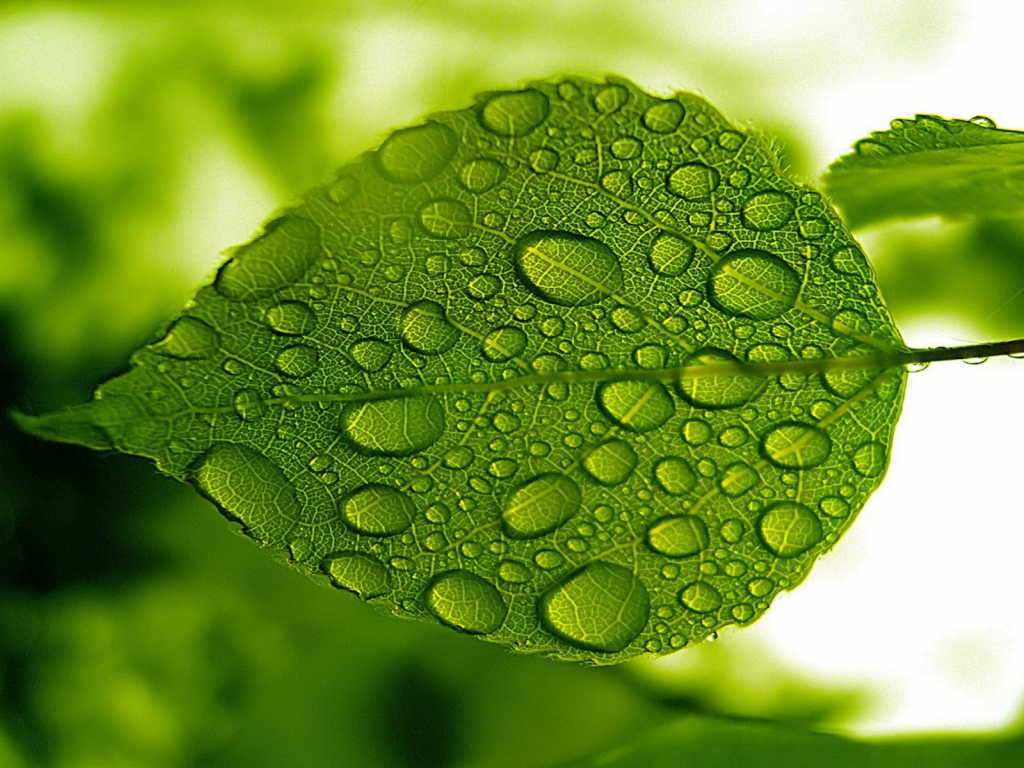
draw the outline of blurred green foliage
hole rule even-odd
[[[818,81],[839,77],[852,58],[894,68],[928,54],[948,22],[939,4],[902,3],[885,6],[890,25],[859,28],[863,9],[832,7],[830,22],[864,32],[845,41],[805,40],[767,77],[763,64],[774,52],[727,33],[732,18],[754,3],[639,5],[615,3],[479,2],[296,3],[289,0],[136,3],[98,0],[73,3],[7,2],[0,10],[0,405],[38,412],[85,399],[93,383],[117,372],[132,349],[152,338],[217,266],[219,249],[246,239],[270,211],[344,161],[425,112],[464,106],[474,92],[562,72],[621,72],[652,88],[699,89],[729,114],[770,128],[798,176],[820,171],[802,116],[787,110],[787,98]],[[146,463],[31,441],[0,420],[0,765],[113,766],[547,766],[597,753],[644,729],[686,713],[765,719],[807,729],[839,721],[859,704],[856,691],[829,691],[778,665],[770,656],[732,660],[723,641],[677,678],[656,678],[639,667],[595,669],[516,656],[437,627],[397,621],[352,597],[320,588],[233,535],[211,505],[154,473]],[[1024,227],[1007,220],[874,236],[882,287],[899,322],[938,312],[956,314],[987,335],[1021,334]],[[778,673],[746,689],[737,668],[775,666]]]

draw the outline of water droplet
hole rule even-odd
[[[831,440],[826,432],[819,427],[794,421],[777,424],[766,434],[762,442],[762,450],[765,457],[778,467],[786,469],[808,469],[819,465],[828,459],[832,447]]]
[[[648,258],[652,269],[658,274],[668,277],[674,277],[682,274],[687,270],[696,249],[692,243],[670,234],[663,234],[655,238],[652,243]]]
[[[484,273],[476,276],[470,280],[467,286],[467,293],[471,299],[482,301],[490,299],[500,292],[502,287],[501,279],[494,275]]]
[[[444,407],[432,394],[410,397],[347,403],[342,410],[340,421],[342,431],[353,447],[362,452],[371,455],[404,456],[416,453],[430,446],[440,438],[445,428]]]
[[[712,434],[711,427],[705,421],[698,419],[691,419],[684,422],[681,427],[681,436],[687,443],[693,446],[699,446],[705,444],[710,438]]]
[[[633,353],[633,358],[637,365],[645,369],[658,369],[665,366],[668,354],[665,348],[656,344],[649,344],[636,348]]]
[[[513,538],[533,538],[547,534],[561,526],[580,509],[581,497],[579,486],[570,478],[560,473],[549,472],[540,475],[523,484],[511,494],[502,513],[505,534]]]
[[[438,303],[426,299],[409,305],[402,313],[400,329],[401,336],[406,345],[416,351],[426,354],[440,354],[450,349],[459,338],[459,331],[448,320],[444,308]]]
[[[638,332],[646,327],[646,321],[641,311],[633,307],[620,306],[614,309],[610,315],[612,323],[616,329],[623,333],[630,334]]]
[[[511,326],[501,326],[491,331],[484,339],[482,343],[482,350],[484,357],[493,362],[504,362],[522,355],[527,345],[527,336],[521,329]]]
[[[528,582],[532,577],[532,572],[528,565],[518,560],[504,560],[499,563],[498,568],[498,576],[502,581],[512,584],[520,584]]]
[[[409,527],[415,508],[410,498],[398,489],[380,484],[372,483],[360,487],[339,502],[339,510],[344,521],[357,532],[372,536],[386,537],[401,533]]]
[[[611,653],[624,650],[639,634],[647,623],[649,612],[649,596],[643,584],[628,568],[600,561],[589,564],[544,594],[540,601],[539,611],[544,627],[555,635],[580,648]]]
[[[995,121],[989,117],[981,115],[973,116],[969,121],[973,124],[985,128],[997,128]]]
[[[353,344],[350,351],[353,359],[359,367],[368,372],[376,372],[382,370],[391,359],[393,352],[392,346],[381,339],[368,338],[357,341]]]
[[[741,623],[745,623],[749,621],[754,617],[755,613],[754,609],[750,605],[743,603],[732,606],[731,613],[734,620]]]
[[[668,190],[687,201],[696,201],[708,198],[717,188],[719,184],[719,175],[717,171],[701,163],[688,163],[677,168],[668,176],[667,183]]]
[[[736,518],[731,518],[723,523],[719,529],[719,533],[724,541],[731,544],[734,544],[740,541],[745,530],[744,522]]]
[[[858,275],[863,273],[866,268],[866,261],[864,256],[858,249],[851,247],[846,247],[840,249],[833,254],[832,259],[832,266],[840,273],[852,275]]]
[[[742,134],[732,131],[723,131],[718,137],[717,142],[719,146],[728,151],[735,152],[741,148],[745,140]]]
[[[750,594],[755,597],[764,597],[771,593],[774,588],[774,584],[772,580],[765,578],[756,578],[748,582],[747,589]]]
[[[598,482],[606,486],[614,486],[622,483],[630,476],[637,464],[637,456],[633,448],[626,441],[615,439],[601,444],[589,452],[584,461],[584,466],[588,473]]]
[[[838,496],[829,496],[822,499],[818,505],[821,512],[828,517],[837,518],[844,518],[848,516],[850,511],[850,504],[844,499]]]
[[[500,136],[509,137],[519,137],[527,135],[544,122],[548,115],[550,106],[547,96],[534,88],[521,91],[506,92],[493,95],[485,102],[480,112],[480,119],[483,127]]]
[[[545,301],[565,306],[577,306],[595,303],[619,290],[623,282],[623,276],[618,257],[603,243],[595,239],[566,232],[541,230],[532,232],[520,238],[514,246],[514,257],[517,273],[528,289]]]
[[[865,157],[878,156],[878,157],[890,155],[893,151],[887,146],[877,141],[869,139],[861,139],[855,143],[854,148],[857,153]]]
[[[760,484],[761,480],[760,476],[755,469],[745,462],[737,462],[725,467],[718,483],[720,489],[726,496],[737,497],[745,493]]]
[[[452,469],[465,469],[472,463],[474,456],[474,452],[469,448],[465,446],[458,446],[451,449],[444,454],[442,461],[445,467]]]
[[[314,348],[304,344],[297,344],[286,348],[279,353],[275,360],[276,367],[282,374],[296,378],[307,375],[316,368],[318,361],[318,354]]]
[[[758,376],[724,372],[716,375],[699,375],[685,376],[679,380],[679,390],[684,398],[697,407],[719,409],[738,407],[749,402],[758,396],[766,384],[766,378]],[[739,369],[739,361],[728,351],[708,347],[698,351],[684,360],[684,366],[723,366],[727,371],[734,365]],[[700,372],[698,367],[694,373]]]
[[[762,540],[768,549],[780,558],[791,558],[804,553],[822,540],[823,534],[820,521],[810,509],[801,503],[789,501],[782,501],[771,504],[760,518],[758,528]]]
[[[795,204],[789,196],[781,192],[773,191],[765,191],[757,194],[748,199],[743,205],[741,212],[743,223],[749,228],[761,231],[769,231],[781,228],[791,220],[795,211]]]
[[[268,223],[262,234],[251,242],[236,249],[231,259],[220,268],[214,283],[216,291],[230,300],[253,301],[271,294],[295,282],[307,272],[323,254],[319,226],[308,220],[288,215]]]
[[[500,458],[492,461],[488,468],[489,473],[494,477],[501,479],[505,479],[514,475],[518,469],[518,462],[510,458]]]
[[[610,84],[601,88],[594,97],[594,103],[596,110],[604,114],[609,114],[618,110],[627,103],[629,96],[629,92],[624,86],[617,84]]]
[[[737,251],[721,260],[716,264],[708,281],[708,294],[714,304],[722,311],[732,315],[761,320],[776,318],[792,307],[800,291],[800,280],[796,272],[779,258],[763,251],[746,249]]]
[[[681,496],[693,490],[697,482],[697,478],[689,463],[684,458],[671,456],[660,459],[654,466],[654,476],[661,488],[671,496]]]
[[[234,400],[234,406],[237,414],[244,421],[256,421],[262,416],[265,410],[263,400],[258,391],[248,388],[239,390],[235,395]]]
[[[548,148],[542,148],[533,152],[530,156],[530,166],[535,172],[542,173],[546,173],[555,170],[560,159],[558,153]]]
[[[364,599],[370,599],[384,595],[391,590],[391,579],[389,570],[384,564],[372,556],[355,552],[340,552],[325,560],[322,567],[336,587],[353,592]]]
[[[878,477],[885,471],[887,460],[886,449],[880,442],[870,441],[859,446],[855,451],[853,457],[853,464],[856,471],[864,477]]]
[[[564,556],[555,550],[545,549],[537,551],[534,557],[534,562],[541,568],[547,570],[553,570],[561,567],[565,562]]]
[[[722,603],[721,594],[712,586],[705,582],[693,582],[682,589],[679,597],[681,604],[687,608],[697,613],[709,613],[718,609]]]
[[[635,432],[646,433],[658,428],[667,422],[675,413],[675,402],[665,387],[658,382],[638,381],[618,381],[601,384],[597,392],[597,401],[606,415],[621,426]]]
[[[627,136],[619,138],[612,142],[610,146],[610,151],[613,157],[617,159],[624,160],[632,159],[639,156],[642,152],[643,148],[643,144],[636,138]]]
[[[443,503],[438,502],[429,506],[425,511],[424,515],[426,520],[433,524],[439,525],[446,524],[450,519],[450,509]]]
[[[488,158],[477,158],[466,163],[459,171],[459,179],[463,187],[472,193],[481,194],[490,190],[501,182],[507,172],[505,166],[495,160]]]
[[[196,463],[191,474],[200,489],[224,511],[243,524],[254,538],[279,546],[284,546],[286,536],[303,513],[294,487],[277,465],[265,455],[244,445],[224,442],[215,442]]]
[[[400,183],[411,183],[427,181],[437,176],[454,158],[459,142],[457,134],[449,127],[432,120],[422,125],[398,130],[386,139],[377,153],[378,164],[383,175],[392,181]]]
[[[663,518],[651,526],[647,532],[647,542],[654,551],[667,556],[676,558],[693,556],[705,549],[710,543],[708,529],[701,519],[693,515],[677,515]]]
[[[656,103],[647,109],[642,116],[643,125],[649,130],[656,133],[663,134],[671,133],[678,129],[685,115],[685,110],[682,104],[675,100],[664,100]]]
[[[603,189],[616,197],[623,198],[629,196],[632,191],[632,178],[628,172],[621,170],[613,170],[602,175],[600,179],[600,184]]]
[[[284,301],[270,308],[265,317],[268,326],[278,333],[285,335],[304,335],[312,331],[316,324],[316,316],[312,309],[305,303],[297,301]]]
[[[799,229],[800,235],[807,240],[818,240],[825,236],[829,230],[829,224],[823,219],[815,217],[807,219],[800,224]]]
[[[185,316],[178,319],[171,325],[163,339],[150,347],[156,353],[174,358],[187,360],[207,358],[217,350],[219,341],[217,332],[205,322],[194,317]]]
[[[468,208],[461,202],[451,199],[437,199],[428,202],[419,209],[419,219],[424,229],[429,235],[441,239],[455,239],[466,235],[472,230],[473,218]]]
[[[477,575],[461,569],[442,573],[434,577],[426,593],[425,602],[431,613],[442,622],[456,629],[473,634],[488,634],[500,628],[507,614],[507,607],[496,586]]]

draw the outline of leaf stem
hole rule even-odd
[[[1024,339],[1012,340],[969,345],[957,347],[940,347],[928,349],[912,349],[899,353],[905,360],[904,365],[923,364],[940,361],[986,359],[991,357],[1024,355]]]

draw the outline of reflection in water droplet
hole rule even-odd
[[[715,266],[708,282],[708,294],[714,304],[727,314],[761,320],[776,318],[792,307],[800,291],[800,280],[796,272],[779,258],[764,251],[746,249],[737,251],[719,261]]]
[[[618,110],[628,102],[629,98],[629,92],[624,86],[617,84],[609,84],[600,89],[594,97],[594,104],[597,111],[605,114],[609,114]]]
[[[304,275],[323,254],[319,226],[308,220],[288,215],[267,224],[264,233],[251,242],[236,249],[232,258],[220,268],[214,283],[215,290],[228,299],[251,301],[267,296],[293,283]]]
[[[717,610],[722,604],[721,594],[712,586],[705,582],[694,582],[684,587],[680,594],[680,601],[683,606],[697,613],[707,613]]]
[[[301,509],[294,487],[277,465],[262,453],[241,444],[216,441],[196,463],[191,473],[199,488],[223,510],[242,523],[254,538],[281,547],[285,544],[284,538],[301,515]]]
[[[519,137],[527,135],[540,125],[547,117],[550,107],[548,98],[542,92],[532,89],[522,91],[499,93],[492,96],[485,102],[480,112],[480,119],[483,126],[497,135],[507,137]]]
[[[719,175],[717,171],[701,163],[688,163],[679,167],[668,176],[667,185],[669,191],[682,198],[689,201],[696,201],[706,199],[716,190],[719,184]]]
[[[646,433],[658,428],[667,422],[675,413],[675,402],[665,387],[658,382],[640,381],[615,381],[600,385],[597,392],[598,404],[607,416],[621,426],[635,432]]]
[[[419,209],[419,220],[424,229],[429,235],[441,239],[455,239],[466,235],[471,231],[473,224],[473,218],[468,208],[462,203],[456,200],[448,199],[438,199],[427,202]]]
[[[514,247],[514,257],[517,273],[528,289],[545,301],[565,306],[577,306],[595,303],[619,290],[624,282],[618,257],[603,243],[595,239],[566,232],[541,230],[532,232],[518,239]]]
[[[278,333],[285,335],[304,335],[312,331],[316,324],[316,316],[312,309],[305,303],[297,301],[284,301],[270,308],[267,312],[265,319],[269,327]]]
[[[527,345],[527,336],[521,329],[511,326],[501,326],[491,331],[484,339],[482,343],[482,350],[484,357],[493,362],[504,362],[523,354]]]
[[[316,368],[318,361],[318,354],[314,348],[304,344],[298,344],[286,348],[280,352],[275,360],[275,365],[281,373],[294,378],[305,376]]]
[[[610,151],[613,157],[623,160],[636,158],[642,153],[643,145],[637,138],[627,136],[619,138],[613,141],[610,146]]]
[[[773,191],[765,191],[757,194],[747,200],[743,205],[741,212],[743,222],[747,227],[761,231],[769,231],[781,228],[791,220],[795,211],[794,201],[787,195],[781,192]]]
[[[559,154],[552,150],[547,148],[542,148],[533,152],[530,157],[530,165],[533,170],[539,173],[546,173],[555,169],[559,161]]]
[[[445,428],[444,408],[432,394],[412,397],[349,403],[342,409],[340,421],[341,430],[352,446],[361,452],[371,455],[404,456],[418,452],[430,446],[440,438]]]
[[[426,299],[409,305],[402,313],[400,324],[400,333],[403,341],[412,349],[423,354],[440,354],[450,349],[459,338],[459,332],[448,320],[444,308],[438,303]]]
[[[821,524],[816,515],[806,506],[797,502],[783,501],[774,503],[767,508],[758,523],[758,529],[762,540],[769,550],[781,558],[792,558],[805,552],[821,541],[823,534]]]
[[[500,628],[507,614],[507,607],[500,593],[494,585],[477,575],[465,570],[454,570],[439,574],[432,581],[427,591],[425,601],[427,607],[434,616],[444,623],[456,629],[473,634],[488,634]]]
[[[655,478],[662,489],[667,493],[674,496],[681,496],[693,490],[697,482],[697,478],[689,463],[684,458],[672,456],[660,459],[655,465],[654,470]]]
[[[495,160],[488,158],[478,158],[468,162],[460,169],[459,178],[462,185],[466,190],[477,194],[481,194],[490,190],[502,181],[507,172],[505,166]]]
[[[819,509],[826,516],[834,518],[844,518],[848,516],[850,511],[850,505],[848,501],[838,496],[829,496],[822,499],[819,503]]]
[[[385,140],[376,155],[381,171],[388,179],[400,183],[411,183],[427,181],[438,175],[454,157],[458,146],[458,137],[453,130],[437,122],[430,121],[422,125],[398,130]]]
[[[680,102],[673,100],[666,100],[658,102],[646,110],[642,117],[643,124],[647,129],[660,134],[666,134],[674,132],[679,126],[685,115],[685,109]]]
[[[217,350],[219,341],[217,332],[205,322],[194,317],[185,316],[174,321],[163,339],[149,348],[159,354],[179,359],[200,359],[208,357]]]
[[[695,247],[692,243],[670,234],[661,234],[652,243],[649,255],[649,262],[652,268],[657,274],[669,277],[679,276],[686,272],[695,251]]]
[[[250,388],[246,388],[238,391],[235,395],[234,400],[234,406],[237,414],[244,421],[256,421],[264,414],[265,410],[263,400],[258,391]]]
[[[504,560],[499,563],[498,570],[498,575],[501,580],[507,583],[514,584],[520,584],[528,582],[532,577],[532,572],[528,565],[518,560]]]
[[[831,452],[831,441],[827,433],[820,428],[812,425],[792,421],[778,424],[767,433],[762,442],[762,450],[765,457],[778,467],[786,469],[808,469],[819,465],[828,459]]]
[[[344,521],[357,532],[372,536],[393,536],[407,529],[415,512],[415,506],[409,497],[397,489],[385,485],[372,483],[362,486],[339,502],[339,510]]]
[[[353,359],[359,367],[368,372],[374,372],[382,370],[389,362],[393,353],[392,346],[380,339],[369,338],[359,340],[353,344],[350,351]]]
[[[580,510],[581,494],[575,481],[563,474],[550,472],[539,475],[522,485],[511,494],[502,513],[502,520],[506,534],[513,538],[533,538],[547,534],[561,526]]]
[[[870,441],[859,446],[855,451],[853,457],[853,464],[856,471],[864,477],[878,477],[885,471],[887,460],[887,453],[884,445],[875,441]]]
[[[543,624],[548,631],[579,648],[611,653],[624,650],[639,634],[647,623],[649,611],[649,596],[643,584],[629,569],[598,560],[589,564],[544,594],[540,601],[539,611]]]
[[[640,310],[633,307],[620,306],[614,309],[611,313],[611,320],[614,327],[621,332],[628,334],[636,333],[644,329],[647,324],[643,314]]]
[[[737,462],[725,467],[718,483],[720,489],[726,496],[737,497],[745,493],[760,484],[761,478],[755,469],[745,462]]]
[[[324,561],[322,567],[336,587],[353,592],[364,599],[370,599],[384,595],[391,590],[391,581],[390,572],[384,564],[372,556],[355,552],[343,552],[333,555]]]
[[[628,478],[637,465],[637,456],[633,448],[623,440],[613,439],[601,444],[589,452],[584,461],[584,467],[595,480],[605,486],[612,486],[620,484]]]
[[[701,519],[693,515],[677,515],[660,519],[647,530],[647,542],[654,551],[670,557],[687,557],[698,554],[709,545],[710,540],[707,527]]]
[[[727,373],[723,372],[712,376],[685,376],[679,380],[679,391],[688,402],[700,408],[722,409],[738,407],[749,402],[758,396],[766,385],[766,379],[761,376],[746,375],[742,373]],[[740,364],[732,354],[724,350],[709,347],[698,351],[684,361],[684,366],[725,366],[727,370]],[[701,373],[698,367],[693,373]]]

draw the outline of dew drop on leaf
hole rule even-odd
[[[371,599],[387,594],[391,589],[391,578],[388,568],[373,556],[357,552],[339,552],[325,560],[322,567],[336,587],[353,592],[364,599]]]
[[[498,589],[492,584],[474,573],[464,570],[455,570],[440,573],[432,580],[425,597],[426,606],[437,619],[456,629],[473,634],[488,634],[498,629],[504,621],[507,613],[507,607]]]

